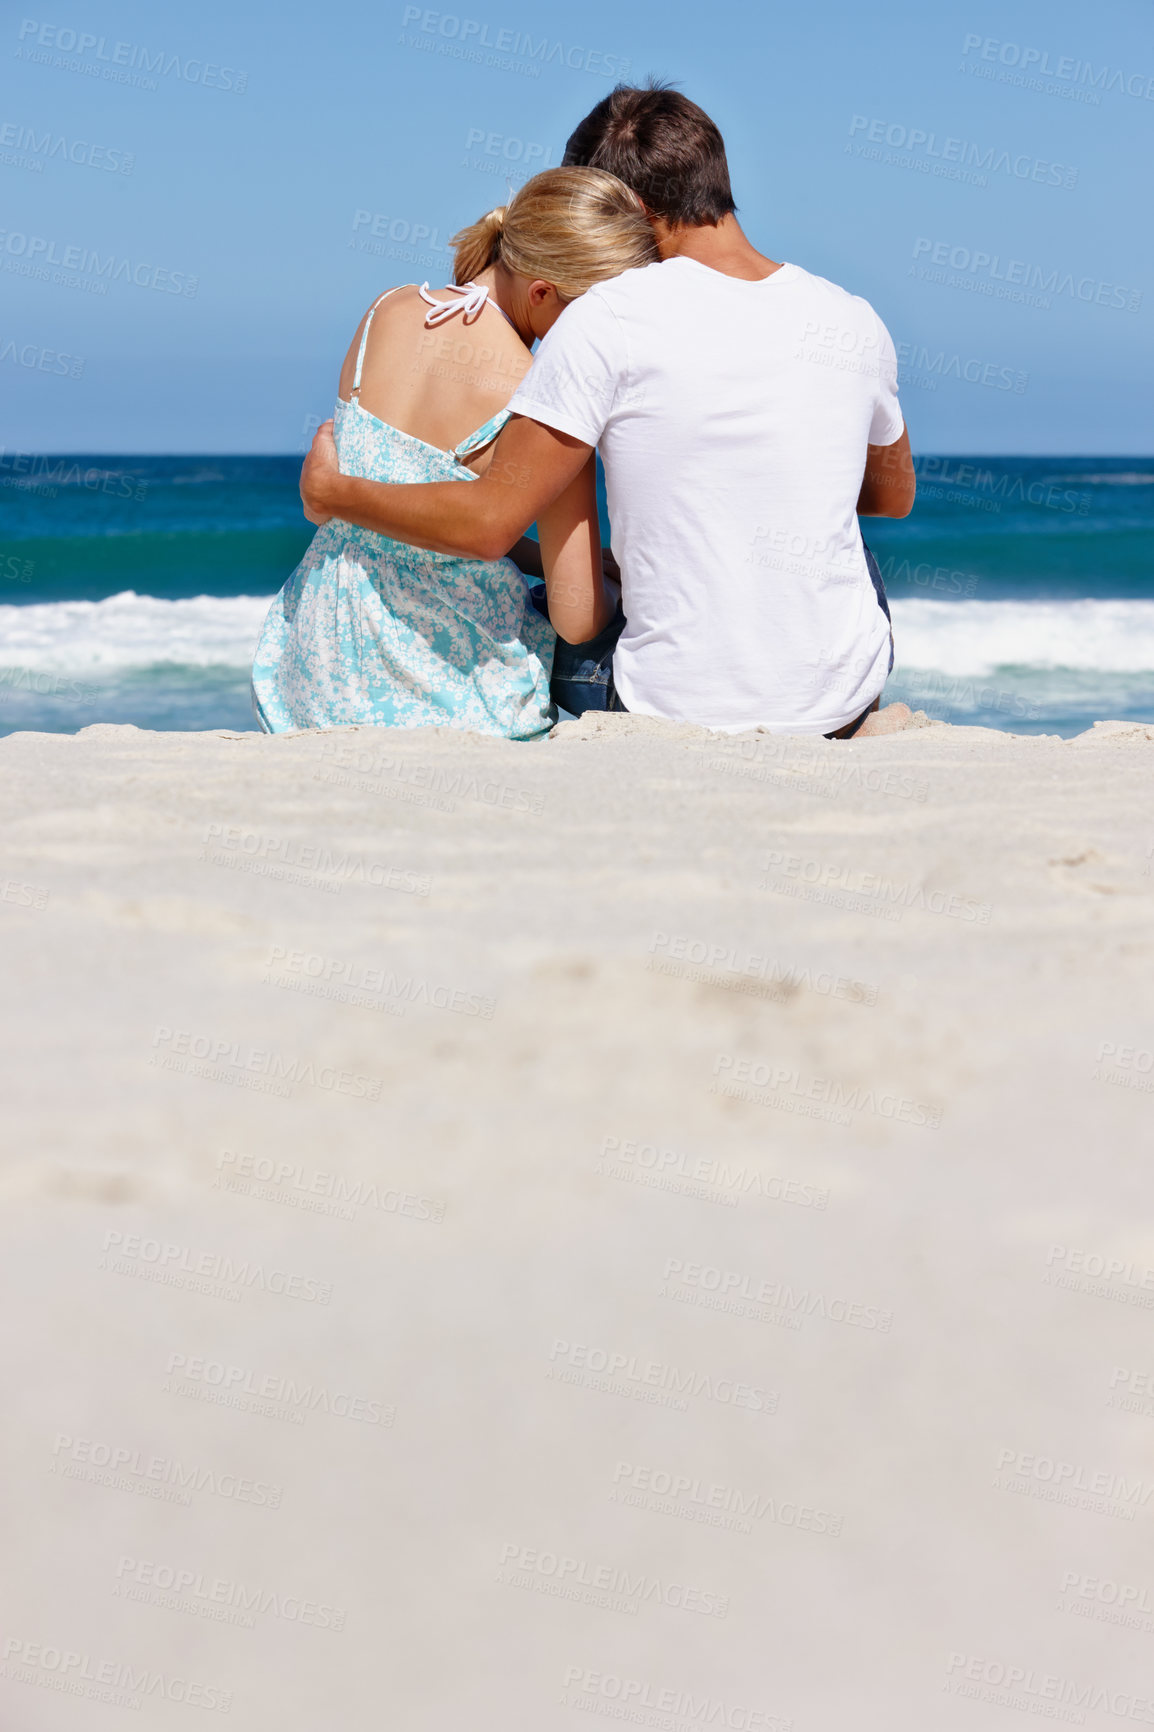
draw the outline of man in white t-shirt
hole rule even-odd
[[[915,475],[897,396],[895,351],[888,333],[869,303],[792,264],[778,264],[755,250],[737,223],[721,134],[702,111],[673,89],[620,87],[595,108],[568,141],[566,163],[611,171],[639,193],[653,227],[663,261],[598,284],[571,304],[545,337],[511,404],[515,417],[500,435],[493,470],[531,478],[518,504],[501,482],[456,490],[461,528],[439,521],[436,546],[494,557],[505,548],[597,449],[604,463],[614,555],[620,566],[624,617],[587,647],[558,644],[558,676],[599,695],[591,703],[731,731],[754,727],[826,735],[887,731],[909,717],[904,705],[874,715],[892,662],[890,623],[880,577],[863,547],[857,514],[904,517],[913,505]],[[337,515],[428,546],[430,527],[419,505],[377,510],[370,494],[428,492],[354,481],[337,494],[329,452],[307,463],[301,490],[311,517]]]

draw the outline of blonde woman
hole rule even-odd
[[[305,556],[270,608],[254,657],[253,696],[258,721],[267,732],[358,724],[398,727],[447,726],[515,739],[537,738],[556,721],[549,687],[556,631],[569,642],[584,642],[603,630],[615,607],[603,579],[593,460],[539,518],[540,551],[552,625],[533,606],[525,578],[510,558],[482,560],[431,553],[333,518],[318,530]],[[658,258],[641,202],[620,180],[599,170],[561,167],[528,180],[506,208],[492,211],[453,239],[455,283],[438,293],[413,285],[388,291],[371,306],[351,343],[340,377],[334,432],[342,472],[379,482],[470,481],[488,468],[494,443],[509,414],[506,405],[530,364],[532,343],[551,328],[567,304],[596,283]]]

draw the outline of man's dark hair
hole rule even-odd
[[[651,81],[645,89],[619,85],[584,118],[568,140],[563,161],[566,166],[595,167],[616,175],[640,196],[650,213],[676,226],[715,226],[735,209],[723,139],[716,125],[699,107],[669,85]]]

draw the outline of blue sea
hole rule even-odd
[[[267,603],[292,570],[313,533],[302,517],[297,489],[300,456],[21,456],[0,452],[0,734],[22,729],[71,732],[95,722],[126,722],[153,729],[253,729],[247,667]],[[920,457],[918,503],[907,521],[869,520],[865,526],[891,595],[898,659],[886,693],[945,720],[1026,733],[1076,734],[1100,719],[1154,720],[1154,459],[950,457]]]

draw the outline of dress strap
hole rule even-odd
[[[399,285],[381,294],[370,309],[365,321],[357,356],[354,378],[350,393],[350,399],[357,399],[361,386],[361,379],[369,332],[374,314],[382,301],[403,285]]]
[[[463,461],[466,457],[490,443],[495,439],[511,416],[510,409],[503,409],[490,419],[453,449],[452,455],[459,461]]]

